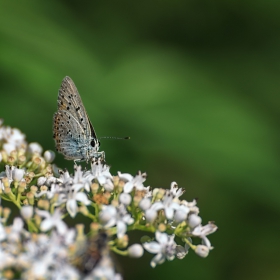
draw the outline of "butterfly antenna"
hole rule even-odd
[[[129,137],[112,137],[108,136],[106,137],[101,137],[98,139],[114,139],[123,140],[127,140],[131,138]]]

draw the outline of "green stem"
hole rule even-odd
[[[36,232],[37,234],[38,230],[38,229],[36,225],[29,219],[25,222],[27,222],[27,224],[29,232]]]
[[[183,241],[189,245],[191,249],[195,250],[197,246],[192,244],[187,238],[184,238]]]
[[[128,255],[128,251],[127,250],[125,251],[119,250],[119,249],[115,247],[111,247],[110,249],[114,252],[118,254],[123,256],[127,256]]]

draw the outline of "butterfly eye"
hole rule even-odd
[[[95,147],[95,141],[93,139],[90,144],[92,147]]]
[[[101,145],[100,141],[99,140],[98,142],[99,148]]]

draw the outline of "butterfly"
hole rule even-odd
[[[53,120],[53,137],[55,141],[57,151],[64,155],[65,158],[69,160],[80,161],[87,161],[87,162],[93,158],[97,158],[101,157],[105,160],[105,154],[103,151],[99,152],[100,143],[94,130],[77,89],[73,81],[70,77],[66,76],[63,80],[59,90],[57,103],[58,107],[57,111],[54,115]]]

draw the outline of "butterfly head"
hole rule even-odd
[[[90,143],[90,145],[96,153],[97,152],[98,152],[100,145],[101,145],[99,140],[95,138],[93,138]]]

